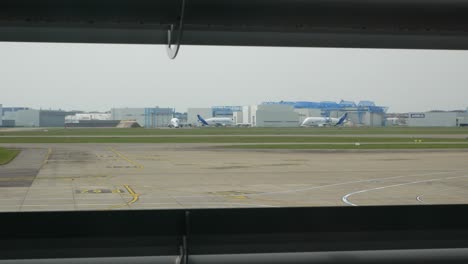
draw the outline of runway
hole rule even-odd
[[[0,168],[0,211],[88,210],[150,209],[167,208],[263,207],[318,206],[349,206],[415,204],[441,204],[468,203],[468,150],[372,151],[306,151],[284,150],[278,151],[258,150],[220,149],[218,144],[63,144],[0,144],[4,146],[19,148],[23,150],[13,162]]]

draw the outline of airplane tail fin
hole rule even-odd
[[[207,120],[205,120],[199,115],[197,115],[198,120],[204,125],[210,125],[205,121]]]
[[[340,117],[338,122],[337,122],[335,126],[342,125],[346,119],[348,115],[347,111],[345,114]]]

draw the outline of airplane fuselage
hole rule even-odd
[[[339,119],[337,118],[319,117],[308,117],[302,122],[301,126],[320,126],[318,127],[330,125],[332,126],[338,123]]]
[[[204,120],[210,125],[208,126],[229,126],[233,125],[233,120],[229,118],[209,118]]]
[[[227,117],[214,117],[206,119],[205,119],[199,115],[197,115],[198,121],[204,126],[232,126],[234,123],[232,119]]]
[[[344,115],[339,118],[323,117],[309,117],[304,120],[301,124],[302,127],[319,126],[317,127],[329,126],[333,126],[342,125],[345,121],[347,117],[347,113],[344,114]]]

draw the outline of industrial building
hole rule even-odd
[[[65,111],[59,110],[45,110],[29,109],[24,110],[20,110],[12,112],[5,112],[4,119],[7,120],[13,120],[15,126],[24,127],[64,127],[65,123],[65,116],[70,115],[76,114],[76,112]]]
[[[408,113],[407,125],[411,127],[449,127],[468,126],[468,111],[430,111],[428,112],[412,112]]]
[[[235,124],[242,124],[240,123],[247,124],[251,124],[249,125],[254,126],[256,125],[255,114],[257,110],[258,106],[259,105],[252,105],[250,106],[243,106],[242,111],[242,122],[239,122],[239,119],[238,122]]]
[[[379,127],[385,125],[385,114],[388,108],[380,106],[376,106],[374,102],[368,101],[363,101],[356,103],[343,100],[339,103],[327,101],[323,102],[306,102],[302,101],[296,102],[287,102],[283,101],[277,102],[265,102],[259,105],[239,106],[216,106],[209,108],[188,108],[188,124],[198,124],[197,114],[205,118],[216,117],[231,117],[236,125],[249,125],[255,127],[298,127],[306,117],[341,117],[346,111],[348,114],[348,124],[353,125]]]
[[[390,126],[436,127],[447,127],[468,126],[468,110],[418,112],[386,114],[388,107],[378,106],[373,102],[369,101],[354,102],[341,100],[340,102],[325,101],[321,102],[300,101],[294,102],[289,101],[269,102],[264,102],[258,105],[240,106],[215,106],[208,108],[188,108],[187,113],[178,113],[172,108],[113,108],[110,112],[102,113],[85,113],[78,111],[46,110],[31,109],[27,107],[3,107],[0,103],[0,127],[108,127],[116,127],[120,124],[129,125],[131,120],[139,123],[131,125],[149,128],[167,127],[173,117],[177,117],[185,125],[199,125],[197,114],[207,119],[213,117],[227,117],[233,119],[234,124],[241,126],[264,127],[297,127],[308,117],[330,117],[337,118],[348,112],[346,126],[367,126],[371,127]]]
[[[212,117],[227,117],[232,118],[234,112],[238,112],[242,111],[242,106],[213,106],[212,108],[211,106],[212,112],[213,112]]]
[[[15,113],[18,111],[31,109],[27,107],[3,107],[1,104],[0,106],[0,127],[15,127],[16,123],[14,117],[15,119]]]
[[[466,110],[464,113],[465,114],[461,114],[457,117],[458,121],[458,125],[461,127],[468,127],[468,106]]]
[[[303,101],[293,102],[282,101],[278,102],[265,102],[261,105],[290,105],[298,115],[298,123],[302,123],[306,117],[332,117],[336,118],[343,115],[346,111],[348,114],[348,125],[362,126],[379,127],[385,125],[385,114],[388,109],[387,107],[379,106],[375,105],[375,103],[371,101],[361,101],[357,104],[352,101],[346,101],[342,100],[338,103],[330,101],[316,102]]]
[[[120,120],[111,120],[111,113],[79,113],[74,115],[69,115],[65,117],[65,127],[116,127],[120,122]]]
[[[170,119],[173,118],[175,112],[173,108],[163,108],[155,107],[153,108],[115,108],[111,109],[111,120],[133,121],[137,121],[140,126],[147,128],[151,128],[164,127],[170,123]]]
[[[233,123],[237,125],[245,124],[249,124],[250,125],[249,123],[244,123],[243,120],[243,112],[241,111],[237,111],[233,112]]]
[[[31,108],[27,107],[2,107],[1,111],[0,112],[2,116],[6,114],[4,113],[12,112],[16,112],[22,110],[28,110]]]
[[[243,109],[242,116],[236,112],[235,117],[236,124],[249,124],[253,127],[299,127],[299,114],[295,112],[293,106],[284,104],[264,104],[260,105],[244,106]],[[240,123],[238,119],[242,119]]]
[[[394,126],[407,126],[408,114],[409,113],[387,113],[386,115],[385,126],[389,127]]]

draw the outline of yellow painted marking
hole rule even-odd
[[[124,186],[129,193],[132,197],[133,199],[125,204],[128,205],[129,205],[134,203],[138,201],[139,199],[139,194],[135,193],[135,191],[128,185],[124,185]]]
[[[124,160],[136,166],[137,168],[142,169],[144,168],[144,166],[134,161],[133,161],[121,153],[114,149],[115,148],[110,147],[110,150],[114,153],[119,157]]]
[[[233,198],[238,199],[247,199],[247,197],[245,196],[240,196],[242,195],[238,196],[232,196]]]
[[[119,194],[124,192],[120,189],[85,189],[83,190],[76,190],[76,193],[83,194],[99,194],[103,193],[104,194],[109,194],[113,193],[114,194]]]
[[[121,208],[125,206],[129,206],[129,205],[134,203],[138,201],[139,199],[139,194],[138,194],[128,185],[124,185],[125,188],[132,197],[132,199],[126,203],[124,204],[111,206],[109,209],[112,209]]]
[[[49,160],[49,158],[52,153],[52,149],[50,146],[48,149],[48,152],[43,162],[43,165],[47,164]]]

